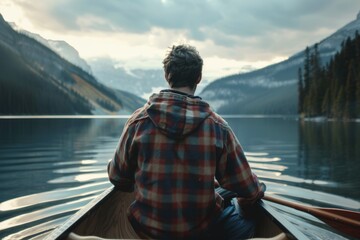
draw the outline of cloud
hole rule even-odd
[[[46,33],[48,37],[66,40],[78,50],[82,56],[91,57],[110,55],[115,58],[130,65],[135,65],[147,62],[147,67],[160,63],[167,47],[176,42],[185,42],[195,45],[204,57],[210,59],[220,59],[224,65],[229,64],[234,72],[237,67],[241,72],[242,64],[252,67],[273,63],[274,59],[283,59],[326,37],[355,18],[360,8],[360,0],[267,0],[120,0],[56,0],[42,1],[12,0],[10,3],[21,9],[25,19],[32,24],[39,34]],[[213,67],[215,72],[216,63]]]
[[[104,32],[110,29],[114,31],[123,31],[137,33],[142,33],[147,32],[154,27],[158,27],[168,29],[190,29],[195,35],[199,34],[198,27],[210,24],[218,19],[219,15],[212,5],[202,1],[182,0],[184,1],[136,0],[138,1],[128,0],[117,1],[109,0],[78,0],[74,1],[64,0],[54,0],[38,3],[31,3],[21,0],[14,0],[20,5],[29,10],[25,13],[40,26],[46,24],[43,19],[53,19],[49,22],[58,28],[61,24],[64,29],[75,30],[89,30],[94,28],[90,24],[86,24],[81,19],[94,17],[92,18],[103,19],[101,23],[106,23],[112,27],[110,28],[102,24]],[[98,24],[94,24],[95,28],[101,29]]]
[[[259,36],[263,37],[274,32],[282,31],[290,29],[300,31],[316,31],[326,25],[339,27],[339,19],[355,17],[356,11],[353,16],[348,16],[349,11],[360,7],[360,2],[356,0],[299,0],[295,1],[281,0],[264,1],[260,0],[245,1],[233,0],[184,0],[180,1],[170,0],[163,1],[159,0],[124,0],[120,1],[106,0],[57,0],[32,2],[21,0],[14,0],[17,4],[23,7],[24,11],[37,26],[70,31],[93,31],[116,32],[147,33],[153,28],[161,28],[169,30],[176,30],[187,29],[188,37],[195,40],[204,40],[212,37],[216,43],[221,45],[236,44],[232,36],[250,37]],[[214,32],[219,36],[214,38]]]

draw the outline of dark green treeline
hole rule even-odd
[[[87,99],[73,90],[65,91],[62,85],[56,86],[50,79],[49,74],[39,72],[22,58],[7,48],[0,44],[0,115],[42,115],[47,114],[52,115],[61,114],[91,114],[92,107]]]
[[[312,50],[306,48],[305,53],[305,57],[303,69],[299,69],[298,77],[299,79],[298,83],[299,101],[298,111],[302,116],[307,117],[325,116],[329,118],[348,119],[360,118],[360,36],[357,31],[353,39],[349,38],[342,43],[342,47],[340,52],[336,53],[329,63],[323,66],[320,61],[317,43]]]

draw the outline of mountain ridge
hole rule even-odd
[[[61,40],[51,40],[43,38],[41,35],[27,31],[27,30],[19,28],[15,23],[11,23],[11,26],[18,31],[33,38],[54,51],[63,58],[93,75],[101,83],[111,88],[122,91],[130,92],[139,97],[146,98],[154,92],[154,90],[163,89],[168,87],[163,76],[163,71],[161,68],[157,69],[136,69],[128,70],[124,67],[119,65],[115,60],[106,57],[85,59],[81,58],[77,50],[65,41]]]
[[[1,51],[12,60],[11,62],[1,61],[0,69],[7,72],[7,74],[0,76],[0,88],[6,89],[9,93],[4,92],[2,97],[6,104],[0,110],[0,114],[99,114],[114,114],[118,113],[131,112],[144,103],[145,101],[133,95],[133,102],[126,101],[125,106],[121,99],[121,94],[129,98],[132,94],[119,91],[115,91],[98,82],[92,75],[79,67],[74,65],[43,44],[25,34],[13,30],[0,14],[0,43]],[[22,94],[29,96],[34,105],[30,105],[22,96]],[[51,90],[47,96],[42,86],[47,86],[47,90]],[[10,69],[21,72],[21,76],[8,70]],[[28,89],[20,87],[30,83]],[[51,104],[46,102],[46,99],[51,99]],[[56,109],[63,109],[57,113]],[[42,110],[40,106],[45,106]],[[50,105],[53,105],[53,110]],[[34,83],[32,87],[31,82]]]
[[[92,72],[91,68],[86,61],[82,58],[80,56],[77,50],[65,41],[63,40],[54,40],[46,39],[40,35],[35,33],[30,32],[24,29],[19,28],[15,23],[9,23],[9,24],[14,30],[18,32],[26,35],[36,40],[47,47],[55,52],[63,58],[75,65],[81,68],[85,71],[91,74],[92,74]]]
[[[270,65],[260,69],[246,73],[230,75],[214,81],[204,88],[200,95],[214,107],[219,113],[228,114],[297,114],[297,92],[298,68],[303,67],[304,57],[304,50],[294,54],[284,61]],[[360,31],[360,18],[355,19],[326,38],[319,42],[319,51],[322,64],[326,64],[331,58],[341,47],[341,43],[348,37],[353,37],[356,30]],[[283,95],[283,98],[276,95]],[[315,43],[310,48],[314,48]]]

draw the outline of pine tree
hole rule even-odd
[[[355,41],[354,45],[355,59],[360,60],[360,35],[358,31],[359,30],[356,30],[355,34],[354,43]]]
[[[322,115],[327,116],[325,117],[330,117],[331,111],[331,104],[330,95],[330,91],[328,88],[325,93],[324,100],[323,98],[322,106],[321,111],[322,109]]]
[[[321,113],[321,108],[322,100],[324,96],[324,93],[322,93],[322,85],[321,87],[322,79],[322,73],[318,49],[318,44],[315,44],[314,48],[314,52],[311,56],[311,63],[310,67],[311,71],[311,75],[310,79],[311,81],[310,86],[310,88],[314,89],[312,91],[313,97],[312,107],[313,111],[313,115],[320,115]]]
[[[355,104],[354,109],[355,107],[355,112],[356,118],[360,118],[360,62],[359,64],[360,59],[358,59],[357,62],[358,63],[356,69],[358,70],[357,72],[355,82],[356,80],[355,97]]]
[[[298,112],[299,114],[303,113],[304,97],[304,86],[302,74],[302,70],[303,69],[299,68],[298,73],[298,97],[299,95],[298,104]]]
[[[343,110],[345,103],[345,96],[343,87],[341,87],[340,90],[339,90],[333,106],[333,116],[336,118],[342,118],[343,116]]]
[[[303,81],[304,79],[304,84],[305,94],[308,94],[309,87],[310,81],[310,51],[309,47],[306,47],[305,53],[304,68],[304,76]]]
[[[357,76],[357,81],[355,95],[356,102],[355,103],[356,118],[360,118],[360,72]]]
[[[318,115],[318,107],[316,101],[317,103],[317,95],[318,93],[316,84],[311,84],[308,96],[308,116],[313,117]]]
[[[356,118],[360,118],[360,35],[358,31],[356,31],[355,36],[355,59],[354,63],[355,73],[355,104],[354,109],[355,107],[355,112]]]
[[[353,59],[350,61],[347,73],[347,78],[345,88],[345,95],[344,114],[344,118],[351,119],[355,118],[356,116],[355,101],[356,103],[356,92],[355,94],[356,88],[356,82],[355,78],[356,74],[356,70],[354,66],[355,64]]]
[[[305,52],[304,64],[303,83],[303,93],[302,98],[303,100],[302,109],[305,116],[308,116],[310,105],[311,104],[309,100],[309,94],[310,76],[310,51],[309,47],[306,47]]]
[[[318,49],[318,45],[316,44],[312,53],[308,47],[305,49],[304,69],[303,76],[300,68],[298,74],[299,108],[299,112],[307,116],[312,116],[323,115],[330,117],[352,119],[360,116],[360,33],[357,31],[354,39],[348,38],[341,44],[342,48],[341,51],[335,54],[326,67],[322,67],[321,64]]]

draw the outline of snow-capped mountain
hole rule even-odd
[[[89,59],[85,60],[81,58],[77,50],[65,41],[59,40],[52,40],[46,39],[39,35],[19,28],[13,23],[11,23],[12,28],[36,40],[52,50],[71,63],[94,75],[98,81],[112,88],[125,91],[130,92],[140,97],[146,98],[153,92],[167,87],[166,83],[163,76],[163,69],[137,69],[130,71],[126,70],[125,68],[120,66],[113,60],[109,58],[105,58]]]
[[[58,54],[63,58],[73,64],[81,68],[85,71],[89,73],[93,73],[92,72],[91,68],[83,58],[81,58],[77,50],[69,44],[67,42],[60,40],[51,40],[43,38],[43,37],[38,34],[33,33],[20,28],[14,23],[9,23],[12,27],[15,30],[32,38],[33,38]]]
[[[140,97],[147,98],[151,93],[160,89],[167,88],[167,84],[164,78],[164,73],[162,69],[136,69],[128,70],[123,67],[118,65],[115,61],[109,58],[99,58],[87,60],[93,70],[93,74],[96,76],[99,81],[108,86],[121,90],[130,92]]]
[[[142,98],[147,99],[151,94],[160,90],[165,89],[169,87],[164,77],[164,71],[162,68],[154,69],[136,69],[128,70],[118,64],[113,60],[109,58],[100,58],[94,59],[87,60],[92,69],[93,73],[97,78],[101,82],[106,85],[117,89],[130,92]],[[197,93],[201,91],[208,83],[207,79],[203,79],[197,88]]]
[[[52,49],[68,61],[72,63],[77,66],[81,67],[84,70],[89,73],[92,73],[91,67],[89,66],[85,60],[81,58],[77,50],[70,45],[66,42],[65,41],[47,40],[48,44],[49,44],[51,49]]]
[[[303,66],[305,45],[304,49],[284,61],[266,67],[258,70],[242,74],[233,75],[216,80],[207,86],[200,95],[206,100],[219,112],[225,114],[296,114],[298,97],[297,91],[298,73],[298,69]],[[356,31],[360,31],[360,12],[356,19],[318,43],[318,48],[320,55],[320,60],[322,64],[327,63],[336,52],[340,50],[342,42],[349,37],[353,37]]]
[[[0,115],[38,115],[49,114],[53,115],[84,114],[128,114],[144,104],[144,100],[130,93],[109,88],[99,82],[88,72],[66,60],[57,53],[42,43],[26,34],[14,30],[3,18],[0,13],[0,70],[2,73],[0,76],[0,99],[3,104],[0,105]]]

